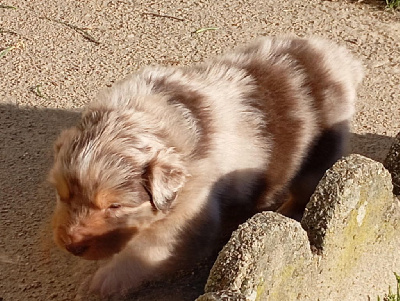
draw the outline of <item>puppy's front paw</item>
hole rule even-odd
[[[137,287],[141,284],[142,280],[140,275],[133,275],[133,271],[129,269],[129,265],[122,267],[117,267],[112,265],[108,265],[99,269],[94,275],[91,281],[90,287],[90,291],[99,294],[104,297],[112,295],[125,295],[129,290]]]
[[[90,291],[99,294],[103,297],[118,294],[123,294],[123,284],[119,278],[120,278],[116,273],[116,271],[111,268],[106,266],[107,267],[100,268],[94,275],[91,282],[90,287]]]

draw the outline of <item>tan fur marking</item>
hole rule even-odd
[[[98,192],[95,197],[93,203],[95,206],[101,209],[107,209],[110,205],[114,203],[118,203],[118,197],[111,191],[105,190],[101,190],[103,191]]]
[[[70,195],[70,191],[67,183],[64,177],[58,174],[56,174],[54,180],[56,189],[59,196],[62,201],[65,201],[69,199]]]

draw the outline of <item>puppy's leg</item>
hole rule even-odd
[[[157,275],[161,274],[163,270],[163,262],[169,255],[169,250],[155,247],[156,251],[151,248],[147,248],[129,247],[113,257],[109,263],[98,269],[91,280],[90,291],[98,293],[103,296],[116,295],[124,295],[130,290],[138,288],[142,283],[151,279],[155,279]],[[140,246],[140,241],[135,242]]]
[[[337,160],[341,158],[347,147],[348,134],[349,130],[349,121],[344,121],[336,124],[322,133],[311,148],[304,160],[300,170],[292,181],[289,188],[290,192],[290,195],[288,199],[277,211],[296,220],[301,220],[303,214],[306,206],[317,185],[324,174]]]

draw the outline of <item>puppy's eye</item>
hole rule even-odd
[[[107,208],[112,209],[116,209],[121,208],[121,204],[119,203],[113,203]]]

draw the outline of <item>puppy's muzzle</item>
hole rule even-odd
[[[58,233],[62,247],[70,253],[88,260],[95,260],[104,259],[113,255],[121,251],[127,243],[138,230],[132,226],[127,228],[115,229],[111,231],[107,231],[101,234],[95,233],[83,233],[88,231],[88,229],[77,229],[77,228],[68,231],[69,233],[64,232],[65,230],[61,228],[60,232]]]
[[[76,256],[80,256],[84,254],[89,248],[89,245],[81,244],[76,244],[70,243],[72,244],[67,244],[65,247],[67,251],[68,251],[74,255]]]

